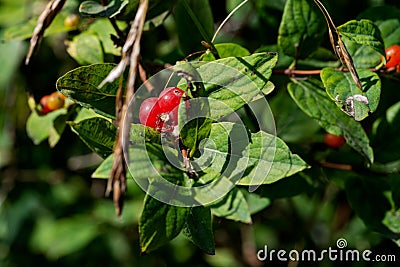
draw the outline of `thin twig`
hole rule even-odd
[[[273,70],[273,73],[276,74],[291,76],[294,75],[318,75],[320,74],[322,70],[299,70],[293,69],[287,68],[289,69],[279,69]]]
[[[113,16],[112,18],[109,18],[109,20],[114,29],[117,34],[119,39],[120,39],[121,43],[124,43],[125,41],[125,33],[121,30],[117,24],[116,20]]]
[[[126,191],[126,180],[127,162],[129,162],[128,154],[129,134],[131,118],[132,118],[132,109],[128,107],[134,95],[138,69],[140,53],[140,42],[144,23],[148,7],[149,0],[141,0],[134,20],[122,50],[122,55],[120,63],[112,70],[104,81],[100,85],[100,87],[106,83],[114,81],[116,78],[121,77],[127,65],[130,65],[125,98],[123,98],[123,88],[121,85],[118,91],[116,101],[116,112],[118,125],[117,132],[117,137],[116,144],[114,148],[114,160],[107,186],[106,195],[109,195],[112,190],[115,209],[118,216],[122,214],[123,197]]]
[[[346,164],[335,163],[329,162],[320,162],[320,165],[327,168],[342,170],[347,171],[352,171],[353,169],[352,165]]]
[[[39,17],[37,24],[33,32],[32,36],[30,40],[30,45],[25,62],[26,65],[28,65],[33,54],[35,52],[43,38],[45,30],[49,27],[55,17],[60,11],[65,3],[66,0],[51,0],[46,7]]]
[[[245,4],[249,1],[247,0],[245,0],[242,2],[232,10],[224,20],[219,26],[213,36],[211,40],[211,44],[212,43],[214,42],[216,37],[222,28],[234,13],[239,9]]]

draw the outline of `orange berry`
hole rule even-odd
[[[72,28],[70,29],[77,27],[77,26],[79,23],[80,19],[79,15],[75,14],[71,14],[67,16],[64,20],[64,25],[68,28]]]
[[[47,104],[48,107],[51,111],[62,108],[64,106],[64,102],[65,96],[60,93],[57,91],[49,95],[49,98]]]

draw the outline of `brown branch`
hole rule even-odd
[[[132,116],[133,108],[128,108],[134,95],[135,89],[135,83],[137,76],[140,52],[140,42],[144,23],[148,7],[149,0],[141,0],[135,17],[125,43],[122,49],[122,54],[120,63],[114,68],[100,85],[101,88],[105,83],[113,81],[122,75],[128,64],[130,66],[125,97],[125,100],[123,96],[123,88],[121,84],[117,94],[116,100],[117,134],[116,144],[114,148],[114,160],[107,186],[106,195],[109,195],[112,190],[115,209],[118,216],[122,214],[123,198],[126,191],[126,178],[127,164],[129,160],[128,153],[123,153],[128,151],[130,123]],[[127,142],[123,143],[124,139]]]
[[[138,68],[139,74],[139,76],[143,84],[146,88],[149,93],[150,93],[154,90],[154,86],[151,83],[147,78],[147,74],[146,71],[140,63],[139,65],[139,70]]]
[[[347,164],[343,164],[328,162],[319,162],[320,165],[327,168],[342,170],[347,171],[352,171],[353,169],[352,165]]]
[[[294,76],[297,75],[319,75],[322,71],[322,69],[307,70],[294,69],[288,68],[286,69],[273,69],[273,74],[280,75]],[[395,68],[389,69],[383,68],[379,69],[375,68],[370,68],[369,70],[373,72],[380,73],[388,73],[392,72],[396,69]],[[350,71],[346,68],[341,68],[334,68],[343,72],[348,72]]]
[[[318,75],[320,74],[322,70],[301,70],[291,69],[287,68],[289,69],[275,69],[273,70],[273,74],[284,75],[290,76],[295,75]]]
[[[25,62],[26,65],[28,65],[33,54],[35,52],[43,38],[45,30],[49,27],[55,17],[59,12],[62,8],[66,0],[51,0],[46,7],[39,17],[37,24],[33,32],[32,36],[30,40],[30,45]]]

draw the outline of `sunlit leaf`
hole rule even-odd
[[[58,90],[62,92],[65,95],[87,108],[92,108],[104,115],[113,118],[115,115],[115,100],[117,89],[118,91],[119,80],[112,83],[106,83],[103,87],[98,88],[99,84],[106,78],[108,74],[116,65],[106,63],[104,64],[96,64],[77,68],[68,72],[57,80],[56,85]]]
[[[278,138],[264,132],[259,132],[254,134],[248,135],[243,127],[239,125],[231,123],[214,123],[209,138],[213,142],[205,142],[202,148],[203,153],[201,160],[206,163],[212,161],[211,165],[204,170],[207,172],[218,172],[222,173],[234,182],[238,182],[242,185],[248,185],[257,186],[261,184],[268,184],[289,176],[304,169],[308,166],[299,156],[292,154],[286,144]]]
[[[30,137],[34,144],[40,144],[43,140],[49,139],[49,143],[51,147],[54,147],[60,139],[65,127],[65,122],[67,111],[67,109],[60,109],[51,112],[45,115],[40,115],[34,110],[29,116],[26,125],[26,130],[29,137]],[[56,121],[61,119],[62,121],[59,123]]]
[[[251,223],[251,216],[249,208],[245,198],[242,193],[238,188],[234,187],[229,193],[216,203],[210,206],[211,210],[214,215],[228,219],[245,223]]]
[[[119,14],[122,10],[129,2],[130,1],[124,0],[111,0],[108,5],[104,5],[96,1],[86,1],[82,2],[79,8],[79,12],[86,15],[105,17],[109,17],[111,18]]]
[[[371,113],[377,109],[379,103],[381,90],[381,84],[379,76],[375,73],[369,70],[363,69],[357,70],[362,84],[363,90],[357,87],[349,73],[329,68],[324,68],[321,73],[321,78],[324,84],[327,93],[345,113],[353,117],[356,121],[360,121],[366,118]]]
[[[385,48],[393,45],[400,44],[400,9],[394,6],[384,5],[381,6],[376,6],[369,8],[360,14],[358,17],[362,19],[368,19],[374,22],[378,26],[385,44]]]
[[[337,108],[336,104],[332,101],[324,91],[322,83],[317,80],[309,79],[310,80],[300,81],[293,80],[293,83],[288,84],[288,90],[292,98],[303,111],[309,116],[315,120],[328,132],[337,135],[343,135],[349,145],[371,162],[373,162],[374,158],[372,149],[369,144],[369,139],[361,125],[351,117],[347,115]]]
[[[278,42],[279,48],[287,55],[298,58],[306,58],[314,51],[315,51],[324,37],[326,28],[324,19],[321,13],[316,6],[313,1],[307,0],[287,0],[285,6],[283,15],[279,29]]]
[[[257,53],[246,57],[231,57],[209,62],[202,65],[197,69],[203,81],[208,97],[218,101],[209,101],[210,106],[211,116],[214,120],[227,115],[240,108],[246,104],[254,100],[260,95],[270,93],[273,87],[269,81],[273,69],[277,61],[277,53]],[[270,89],[266,91],[262,91],[266,88]]]
[[[385,49],[384,44],[379,28],[370,20],[363,19],[359,21],[353,20],[337,27],[339,33],[343,39],[347,39],[356,43],[363,45],[368,46],[372,48],[382,55],[385,55]]]
[[[89,32],[85,32],[78,35],[73,38],[72,41],[67,42],[67,51],[71,57],[73,57],[80,65],[84,65],[98,63],[102,63],[104,60],[102,46],[99,39],[98,39],[97,35],[93,34]]]

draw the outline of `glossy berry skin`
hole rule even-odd
[[[390,68],[397,67],[397,72],[400,72],[400,45],[395,45],[388,47],[386,50],[386,58],[387,60],[386,64],[386,68]]]
[[[50,96],[51,95],[46,95],[42,97],[40,101],[41,109],[42,113],[45,114],[50,113],[48,112],[53,111],[48,107],[48,103]]]
[[[150,97],[152,98],[148,98],[143,101],[140,107],[139,114],[139,119],[141,124],[151,127],[155,129],[160,128],[161,124],[160,126],[161,121],[159,117],[160,111],[158,104],[158,98],[154,97]]]
[[[54,93],[50,94],[48,99],[47,106],[51,111],[56,110],[62,108],[64,105],[65,96],[58,92],[52,92]]]
[[[324,138],[324,143],[328,146],[334,148],[338,148],[342,146],[345,142],[345,140],[343,136],[339,136],[328,133],[325,133]]]
[[[160,94],[158,103],[160,108],[160,112],[164,113],[165,112],[169,112],[179,105],[181,99],[183,94],[184,94],[184,91],[179,88],[175,87],[171,87],[164,89]]]

